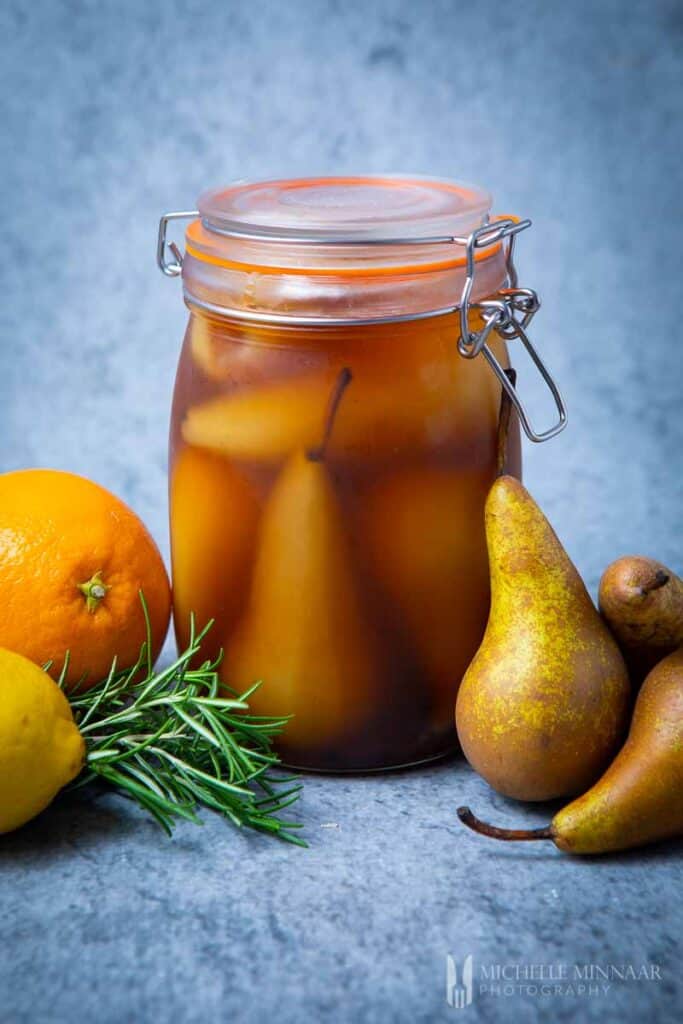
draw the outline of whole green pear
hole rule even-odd
[[[626,667],[615,641],[594,606],[579,575],[543,513],[518,479],[503,475],[494,482],[486,501],[485,520],[491,580],[491,608],[484,638],[461,684],[456,705],[456,726],[463,750],[470,764],[501,794],[522,800],[543,801],[583,792],[600,776],[622,742],[628,724],[630,686]]]
[[[599,607],[619,645],[631,674],[632,683],[637,687],[656,664],[683,644],[683,580],[663,564],[644,556],[625,556],[610,564],[601,578],[598,597]]]
[[[586,793],[558,812],[547,828],[524,830],[499,829],[478,820],[466,806],[458,809],[460,819],[476,831],[503,840],[528,840],[551,839],[559,849],[572,854],[597,854],[623,850],[666,839],[683,837],[683,648],[661,661],[648,675],[638,696],[627,741],[600,780]]]

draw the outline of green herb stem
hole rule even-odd
[[[198,633],[192,618],[188,648],[170,665],[157,672],[151,662],[151,627],[142,592],[140,596],[147,626],[147,636],[134,667],[119,671],[115,661],[107,677],[91,688],[68,694],[76,722],[86,742],[86,764],[74,787],[99,778],[139,804],[170,834],[178,817],[200,824],[197,811],[201,805],[221,813],[237,826],[259,830],[301,846],[308,845],[297,833],[301,823],[281,819],[280,813],[298,799],[301,785],[290,786],[292,776],[273,777],[271,773],[280,764],[271,742],[286,726],[288,718],[250,715],[248,700],[259,684],[250,687],[245,693],[227,697],[218,673],[222,656],[191,669],[212,622]],[[64,687],[67,662],[59,684]]]

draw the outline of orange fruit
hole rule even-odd
[[[116,655],[120,669],[134,665],[147,632],[139,594],[142,590],[149,610],[155,659],[164,643],[170,616],[170,586],[162,558],[149,532],[132,510],[105,489],[87,479],[61,471],[33,469],[0,474],[0,645],[25,656],[39,665],[52,661],[51,675],[58,676],[69,651],[67,682],[72,685],[82,680],[85,689],[106,675]]]

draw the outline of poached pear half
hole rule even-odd
[[[290,715],[280,746],[291,762],[323,749],[354,733],[354,729],[373,713],[382,673],[375,636],[354,569],[354,555],[345,520],[326,461],[326,452],[339,403],[352,374],[346,368],[340,375],[330,400],[323,442],[316,448],[295,450],[281,470],[263,512],[250,595],[244,616],[227,642],[223,672],[229,687],[240,692],[260,680],[263,684],[248,698],[253,713],[285,718]]]

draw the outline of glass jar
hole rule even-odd
[[[535,441],[558,431],[565,419],[559,396],[524,331],[537,305],[534,293],[517,288],[511,257],[513,236],[529,223],[510,218],[489,219],[490,197],[481,189],[442,180],[363,177],[241,183],[200,197],[198,214],[165,215],[160,226],[158,260],[166,274],[182,274],[189,317],[177,378],[171,427],[170,506],[175,627],[179,648],[187,646],[192,612],[199,626],[214,619],[204,650],[209,657],[225,650],[221,671],[225,685],[240,693],[261,681],[248,700],[254,714],[291,716],[280,737],[280,754],[289,765],[320,770],[368,770],[403,766],[443,756],[456,746],[453,712],[457,688],[486,626],[490,591],[482,511],[489,486],[500,469],[520,476],[519,423]],[[534,435],[514,387],[506,344],[509,338],[522,338],[557,398],[561,421],[544,435]],[[168,219],[190,215],[184,256],[165,240]]]

